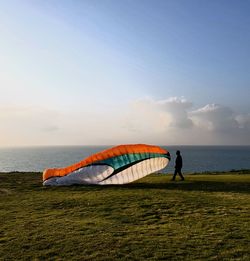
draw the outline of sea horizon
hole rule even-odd
[[[24,172],[28,171],[41,172],[45,169],[50,168],[62,168],[73,164],[80,161],[89,156],[113,146],[113,145],[52,145],[48,146],[38,146],[10,147],[0,148],[0,172],[8,172],[17,171]],[[169,164],[162,172],[165,173],[172,173],[174,169],[175,154],[176,150],[180,150],[182,154],[184,163],[183,170],[184,173],[190,173],[216,171],[225,171],[245,169],[250,169],[250,145],[168,145],[170,146],[159,145],[169,151],[171,155],[171,160]]]

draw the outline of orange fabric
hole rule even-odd
[[[46,169],[43,173],[43,181],[44,181],[52,177],[59,176],[64,176],[78,169],[95,162],[107,159],[107,158],[119,156],[124,154],[133,153],[162,153],[164,154],[169,152],[157,146],[141,144],[132,144],[130,145],[121,145],[111,148],[107,149],[103,151],[92,155],[75,164],[68,166],[64,168],[56,169]]]

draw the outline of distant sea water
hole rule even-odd
[[[80,161],[92,154],[101,151],[112,146],[53,146],[51,147],[36,147],[14,148],[0,148],[0,172],[21,171],[42,171],[47,168],[55,168],[64,167]],[[170,174],[174,169],[175,153],[177,149],[180,150],[183,158],[183,172],[194,172],[217,171],[229,171],[235,169],[250,169],[250,146],[161,146],[170,152],[172,159],[170,163],[164,171]]]

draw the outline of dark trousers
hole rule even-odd
[[[177,174],[179,174],[180,177],[183,181],[184,179],[184,178],[182,174],[181,169],[175,169],[175,170],[172,180],[175,180]]]

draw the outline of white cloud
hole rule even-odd
[[[156,102],[161,108],[164,112],[170,114],[171,118],[170,127],[184,128],[188,128],[192,127],[193,124],[191,120],[188,115],[188,110],[192,108],[192,103],[183,98],[173,97],[170,98],[165,100],[161,100],[157,102]]]
[[[239,128],[244,129],[250,130],[250,114],[240,114],[242,115],[237,115],[236,118],[235,118],[238,123],[239,127]]]
[[[234,114],[232,110],[228,107],[223,106],[216,104],[209,104],[195,111],[192,111],[190,114],[192,120],[197,127],[203,128],[212,131],[231,131],[231,130],[239,127]]]
[[[136,132],[140,132],[141,137],[147,133],[147,138],[151,141],[161,144],[245,144],[249,144],[250,138],[250,114],[236,114],[231,108],[217,104],[208,104],[196,110],[193,109],[193,103],[183,98],[173,97],[163,100],[143,99],[136,101],[132,104],[130,113],[125,125],[136,134]],[[149,138],[151,133],[152,140]]]
[[[193,124],[191,120],[188,116],[188,109],[192,108],[192,103],[189,102],[182,98],[173,97],[168,99],[156,101],[148,98],[138,100],[131,103],[131,107],[126,120],[126,126],[130,129],[134,131],[147,132],[157,132],[155,133],[164,132],[168,128],[190,128]]]

